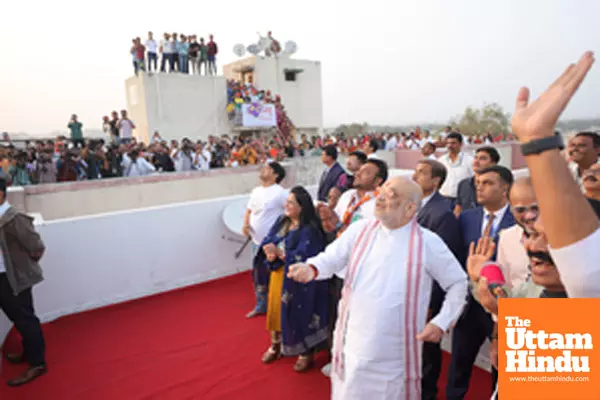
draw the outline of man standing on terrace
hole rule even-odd
[[[10,363],[17,364],[25,363],[29,364],[29,368],[18,377],[7,382],[9,386],[19,386],[30,382],[47,372],[45,357],[45,343],[40,322],[34,311],[32,292],[32,287],[43,280],[42,271],[38,263],[44,252],[45,247],[39,235],[33,227],[32,218],[14,209],[6,200],[7,181],[0,178],[0,246],[2,253],[0,260],[0,308],[12,322],[22,338],[23,348],[22,353],[7,353],[6,357]]]

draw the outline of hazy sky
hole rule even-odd
[[[348,122],[366,122],[378,124],[445,122],[469,105],[479,106],[496,100],[511,112],[519,85],[529,85],[535,97],[572,61],[576,61],[585,49],[596,50],[600,41],[600,0],[513,0],[491,1],[473,0],[353,1],[309,0],[298,1],[278,0],[206,2],[114,1],[35,0],[31,2],[10,1],[3,5],[0,51],[0,130],[44,133],[64,128],[71,113],[77,113],[87,128],[100,128],[102,116],[125,106],[124,80],[133,73],[129,52],[131,37],[144,36],[149,29],[159,36],[166,30],[206,36],[212,32],[220,48],[218,65],[236,60],[231,48],[238,42],[249,44],[257,39],[256,31],[272,30],[275,37],[282,42],[292,39],[300,46],[296,58],[322,60],[324,112],[325,126]],[[600,117],[600,65],[596,65],[566,113],[566,117]]]

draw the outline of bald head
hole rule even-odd
[[[535,202],[536,198],[531,178],[529,176],[527,177],[519,178],[515,180],[511,188],[509,198],[511,205],[515,206],[515,203],[519,203],[524,201]]]
[[[422,190],[420,186],[410,178],[401,176],[396,176],[389,179],[388,183],[395,193],[405,199],[420,205],[422,198]]]

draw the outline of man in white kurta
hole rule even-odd
[[[414,218],[421,200],[420,188],[412,181],[402,177],[393,177],[385,184],[377,198],[375,214],[377,219],[362,220],[354,223],[322,253],[304,263],[291,266],[288,276],[300,282],[307,282],[314,279],[326,279],[347,266],[347,273],[334,336],[332,383],[332,400],[385,400],[398,399],[421,400],[421,341],[439,342],[444,334],[459,317],[467,294],[467,277],[456,259],[440,238],[429,230],[419,227]],[[441,312],[426,325],[432,280],[436,280],[447,293]]]

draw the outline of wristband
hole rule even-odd
[[[317,268],[313,265],[311,264],[307,265],[312,269],[314,273],[314,278],[312,279],[316,279],[317,275],[318,277],[318,272],[319,272]]]
[[[521,144],[521,151],[523,156],[536,155],[544,152],[550,150],[555,149],[564,150],[564,143],[562,137],[558,131],[552,136],[539,139],[535,139],[526,143]]]

